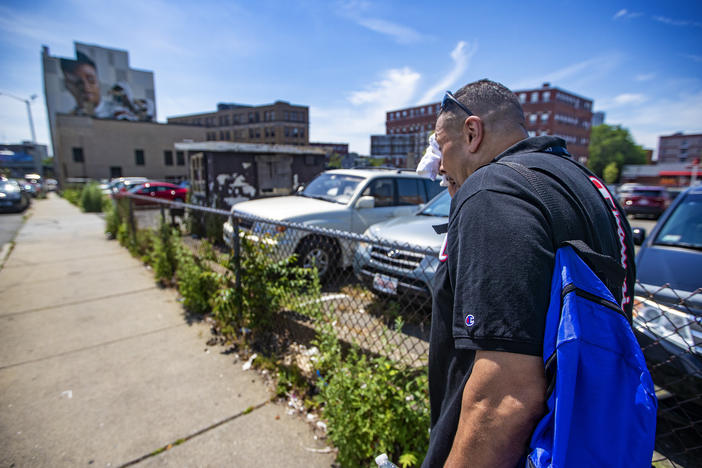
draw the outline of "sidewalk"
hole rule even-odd
[[[286,414],[287,407],[269,402],[271,396],[259,376],[251,371],[245,371],[219,348],[205,346],[210,331],[205,324],[187,322],[174,290],[158,288],[151,273],[115,241],[105,241],[103,219],[93,214],[84,214],[63,199],[55,197],[33,203],[32,215],[19,232],[15,246],[0,274],[0,466],[163,466],[242,467],[265,466],[298,467],[330,467],[334,456],[308,450],[325,448],[301,419]],[[161,453],[154,453],[170,443],[175,446]]]

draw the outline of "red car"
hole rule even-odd
[[[141,185],[139,185],[129,190],[129,193],[137,195],[150,197],[156,199],[160,199],[181,202],[185,202],[188,191],[188,189],[171,183],[150,181]],[[139,199],[134,199],[135,204],[140,205],[145,205],[152,204],[147,201]]]
[[[633,186],[623,190],[619,194],[620,203],[627,214],[636,216],[643,215],[650,216],[657,218],[667,209],[671,202],[670,197],[666,189],[662,187],[652,186]]]

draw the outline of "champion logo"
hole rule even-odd
[[[467,327],[471,327],[474,325],[475,321],[475,319],[473,315],[467,315],[465,321],[465,323]]]

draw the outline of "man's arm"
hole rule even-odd
[[[545,412],[545,391],[546,385],[542,357],[494,351],[477,351],[473,369],[463,391],[461,412],[457,431],[445,467],[455,468],[472,467],[514,467],[524,453],[534,428]]]

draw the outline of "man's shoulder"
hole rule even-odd
[[[455,197],[455,202],[456,206],[461,205],[479,193],[484,192],[488,195],[494,193],[513,195],[517,196],[529,190],[527,181],[520,176],[515,177],[515,170],[506,165],[493,162],[480,168],[467,179],[460,188]]]

